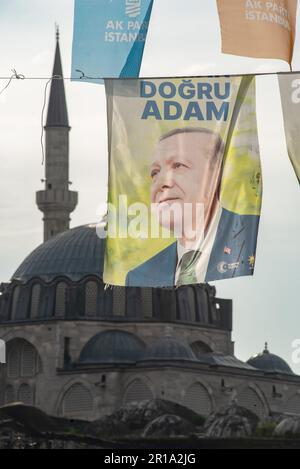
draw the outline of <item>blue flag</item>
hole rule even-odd
[[[139,76],[143,53],[154,0],[75,0],[74,25],[72,60],[72,79],[77,80],[84,76],[84,80],[93,83],[103,83],[102,78],[110,77],[134,78]]]

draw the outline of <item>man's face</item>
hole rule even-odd
[[[151,167],[151,177],[152,181],[151,190],[151,202],[157,204],[159,209],[160,214],[174,207],[180,205],[183,212],[185,204],[192,204],[193,208],[193,214],[196,214],[196,204],[203,204],[204,214],[204,218],[210,212],[215,196],[219,181],[219,177],[221,165],[221,156],[215,156],[216,137],[212,134],[198,132],[178,133],[159,142],[154,153],[153,161]],[[176,215],[173,219],[172,225],[176,224]],[[160,224],[164,224],[160,215]],[[170,229],[174,229],[173,225]]]

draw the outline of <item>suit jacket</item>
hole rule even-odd
[[[253,275],[259,220],[259,216],[251,215],[239,215],[222,208],[222,211],[217,231],[209,260],[205,278],[205,282],[242,276]],[[130,271],[127,275],[126,280],[126,286],[163,287],[174,286],[177,261],[177,241],[139,266]]]

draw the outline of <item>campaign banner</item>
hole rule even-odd
[[[103,83],[103,77],[138,77],[140,70],[149,24],[154,0],[75,0],[73,41],[72,52],[72,79],[95,83]]]
[[[217,4],[221,28],[222,44],[222,52],[228,54],[253,57],[258,58],[266,58],[281,59],[291,64],[292,60],[295,37],[296,18],[297,6],[297,0],[217,0]]]
[[[278,78],[280,90],[283,114],[285,132],[289,157],[293,166],[299,182],[300,184],[300,74],[279,74]]]
[[[253,76],[224,77],[211,78],[105,80],[108,116],[109,174],[108,212],[106,229],[99,228],[98,235],[106,239],[104,282],[108,284],[142,287],[163,287],[206,282],[253,274],[262,194],[261,171],[256,119],[255,80]]]

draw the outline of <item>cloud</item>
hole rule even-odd
[[[211,74],[211,71],[218,65],[214,62],[207,63],[201,64],[199,63],[191,65],[191,66],[185,69],[185,75],[188,76],[198,75],[203,72],[209,71]]]
[[[29,62],[35,65],[39,65],[48,64],[53,54],[50,53],[50,50],[43,50],[34,56]]]

